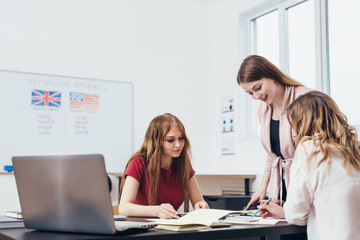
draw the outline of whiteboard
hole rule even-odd
[[[2,93],[0,97],[1,102],[0,133],[0,171],[4,172],[4,165],[12,165],[11,160],[12,156],[39,155],[52,155],[85,154],[99,153],[104,155],[107,172],[123,172],[126,163],[133,152],[133,84],[122,82],[40,74],[0,70],[0,81]]]

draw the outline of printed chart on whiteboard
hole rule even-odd
[[[4,166],[11,166],[11,160],[12,156],[33,155],[83,154],[96,153],[104,154],[107,172],[122,172],[133,150],[132,144],[133,140],[133,85],[130,83],[92,79],[8,71],[0,71],[0,80],[2,87],[1,101],[3,105],[0,121],[0,142],[1,146],[0,155],[0,171],[4,171]]]

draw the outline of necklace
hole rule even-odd
[[[275,107],[274,104],[272,104],[272,108],[275,109],[280,109],[281,111],[282,107],[283,106]]]

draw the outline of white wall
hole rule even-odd
[[[214,147],[211,155],[219,157],[213,159],[213,169],[224,174],[257,174],[257,178],[253,183],[253,190],[256,190],[262,177],[265,160],[265,153],[258,139],[251,141],[243,140],[239,137],[246,126],[243,120],[249,117],[246,106],[249,98],[237,84],[236,78],[239,67],[243,59],[246,55],[246,37],[244,26],[240,24],[240,16],[245,12],[254,7],[266,1],[267,0],[248,1],[226,0],[214,5],[212,9],[212,37],[213,41],[212,48],[212,107],[212,117],[218,124],[213,124],[212,133],[215,147],[221,145],[221,135],[219,126],[221,121],[220,106],[222,96],[231,95],[235,96],[235,133],[237,134],[235,151],[235,155],[220,156],[220,148]]]
[[[227,158],[220,155],[219,111],[222,94],[234,93],[238,101],[240,89],[236,83],[236,76],[241,60],[239,52],[239,14],[262,1],[238,1],[234,0],[218,1],[211,5],[203,1],[167,0],[60,0],[53,1],[41,0],[22,1],[16,0],[0,0],[0,69],[13,70],[123,81],[134,83],[134,146],[136,151],[142,141],[147,125],[154,116],[167,112],[173,113],[183,121],[192,145],[194,167],[197,173],[230,174],[262,174],[264,153],[258,141],[253,142],[237,141],[237,153]],[[6,210],[20,208],[12,175],[0,175],[0,215]],[[236,114],[245,114],[237,110]]]

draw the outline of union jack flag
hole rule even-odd
[[[93,109],[98,109],[99,103],[99,96],[95,94],[89,94],[78,92],[70,92],[70,108],[74,108]]]
[[[43,106],[56,107],[60,107],[61,105],[61,92],[55,91],[35,90],[36,89],[32,90],[32,98],[31,102],[32,106]]]

